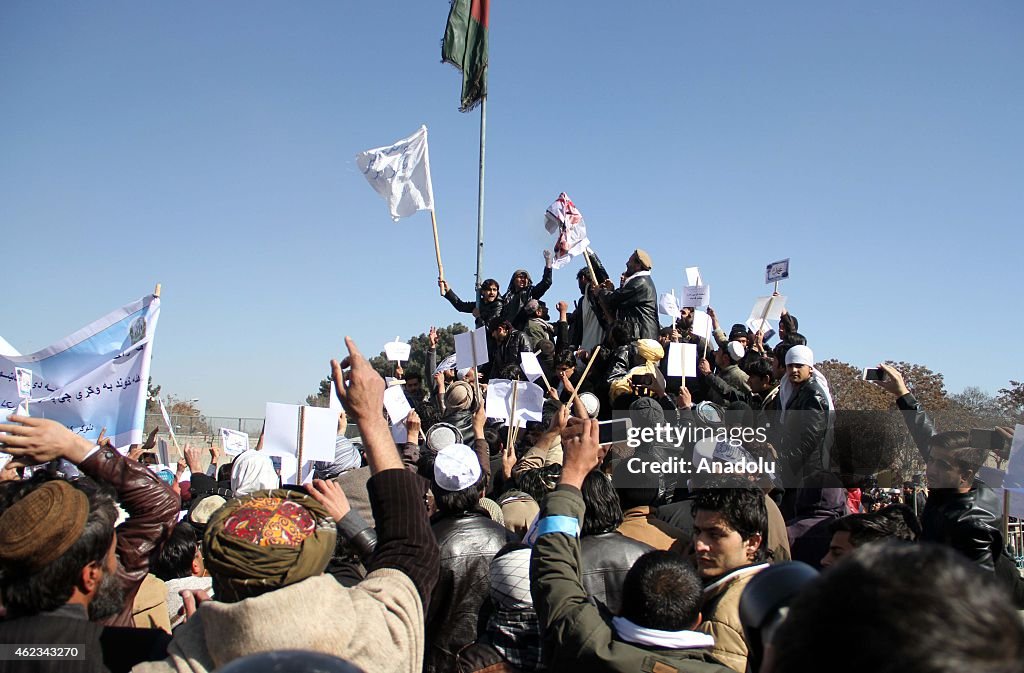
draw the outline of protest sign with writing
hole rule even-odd
[[[222,447],[227,455],[237,455],[249,449],[249,435],[246,433],[225,428],[220,429]]]
[[[408,361],[411,351],[411,344],[400,342],[397,336],[394,342],[387,342],[384,346],[386,356],[389,361]]]
[[[403,422],[411,411],[412,409],[408,402],[402,386],[393,386],[386,389],[384,395],[384,405],[392,424]]]
[[[442,360],[436,367],[434,373],[435,375],[442,372],[456,368],[457,360],[457,355],[453,353]]]
[[[770,284],[784,280],[789,277],[789,257],[787,259],[770,263],[766,266],[766,284]]]
[[[683,288],[683,296],[679,306],[683,307],[688,307],[695,308],[708,306],[710,302],[710,285],[697,285],[695,286],[687,286]]]
[[[0,355],[0,408],[15,409],[24,401],[33,416],[57,421],[89,439],[96,440],[103,427],[116,447],[141,442],[152,342],[159,314],[160,299],[149,294],[138,301],[125,305],[50,346],[29,355]],[[20,397],[16,371],[20,368],[32,371],[31,398]]]

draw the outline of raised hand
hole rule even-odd
[[[334,480],[328,481],[315,479],[310,483],[305,485],[306,490],[312,498],[325,507],[335,522],[339,521],[352,510],[343,489]]]
[[[12,468],[34,465],[62,458],[76,464],[80,463],[94,446],[92,442],[72,432],[65,426],[53,420],[15,415],[10,415],[6,424],[0,424],[0,433],[8,433],[0,437],[0,448],[15,457],[7,464]]]
[[[876,385],[891,393],[897,397],[901,397],[910,392],[900,372],[894,368],[884,363],[877,366],[885,373],[885,378],[880,381],[875,381]]]
[[[588,473],[600,466],[601,454],[601,449],[599,441],[599,424],[597,420],[571,418],[561,434],[564,461],[560,483],[571,485],[581,489],[584,480]]]
[[[428,337],[431,349],[436,349],[438,341],[438,336],[436,328],[432,325],[428,333]]]

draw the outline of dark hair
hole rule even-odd
[[[561,475],[561,464],[553,463],[544,467],[531,469],[521,473],[516,478],[518,487],[533,498],[536,502],[542,504],[547,494],[554,490]]]
[[[788,313],[786,313],[780,317],[779,323],[781,329],[785,329],[788,334],[797,333],[799,323],[795,317]]]
[[[409,380],[414,380],[418,381],[422,383],[424,377],[420,373],[416,372],[412,372],[405,374],[405,378],[406,382],[411,381]]]
[[[496,427],[489,427],[484,429],[484,439],[488,442],[489,455],[493,457],[500,456],[505,446],[506,433],[500,432]]]
[[[780,367],[785,367],[785,362],[788,351],[792,348],[794,344],[792,344],[787,341],[782,341],[773,348],[772,353]]]
[[[500,293],[500,284],[494,278],[488,278],[481,282],[480,288],[481,292],[485,286],[492,285],[496,287]]]
[[[585,514],[581,527],[580,535],[583,536],[610,532],[616,529],[623,521],[623,514],[618,496],[609,478],[602,472],[593,469],[585,478],[582,485],[581,492],[585,507]]]
[[[493,332],[499,328],[504,328],[508,331],[513,331],[512,323],[500,316],[496,316],[489,321],[487,331],[489,333]]]
[[[787,616],[774,637],[775,670],[790,673],[819,672],[825,660],[831,673],[914,671],[918,673],[959,673],[963,671],[983,671],[987,673],[1019,673],[1024,655],[1024,625],[1005,591],[975,565],[948,546],[925,543],[911,545],[889,542],[868,545],[814,580],[790,605]],[[870,644],[870,646],[843,648],[842,656],[836,656],[836,633],[843,633],[844,642]]]
[[[0,573],[0,593],[9,618],[24,617],[55,610],[68,602],[79,579],[83,568],[91,563],[103,564],[113,542],[117,511],[113,492],[109,486],[99,484],[87,478],[81,478],[71,484],[85,493],[88,499],[89,512],[81,536],[62,555],[39,570],[32,573],[21,567],[4,567]],[[33,479],[28,481],[8,482],[0,494],[0,511],[4,511],[51,479]]]
[[[519,364],[515,363],[510,363],[503,366],[499,371],[494,373],[494,378],[512,380],[521,378],[521,369]]]
[[[622,346],[628,344],[632,341],[632,334],[628,325],[623,320],[617,320],[612,323],[608,329],[606,340],[610,346],[615,347]]]
[[[768,522],[767,511],[762,491],[754,488],[714,488],[697,491],[691,509],[694,520],[698,511],[717,512],[732,529],[739,533],[744,542],[756,534],[760,534],[761,542],[753,561],[760,562],[767,558]]]
[[[553,364],[553,368],[557,370],[558,367],[563,366],[570,368],[575,368],[576,362],[575,353],[570,349],[565,349],[558,352],[555,356]]]
[[[676,328],[673,326],[669,326],[667,327],[662,327],[659,329],[658,336],[663,337],[670,337],[672,332]]]
[[[855,548],[879,540],[890,538],[908,541],[914,541],[918,535],[911,528],[904,512],[899,512],[897,508],[907,508],[901,505],[891,505],[874,513],[860,513],[848,515],[832,521],[828,525],[828,532],[833,535],[838,532],[845,532],[849,533],[850,544]],[[910,512],[911,518],[914,513]]]
[[[621,616],[642,627],[666,631],[679,631],[693,629],[699,617],[702,599],[702,585],[694,570],[681,555],[670,551],[654,550],[643,554],[629,570],[623,582]]]
[[[797,332],[793,331],[794,332],[787,332],[785,342],[792,346],[801,345],[807,346],[807,340],[805,336]]]
[[[448,491],[440,487],[432,479],[431,488],[438,513],[445,515],[457,515],[466,513],[476,508],[481,498],[481,492],[486,476],[483,472],[475,484],[458,491]]]
[[[151,569],[152,574],[164,581],[192,576],[192,564],[195,558],[198,547],[197,535],[193,526],[184,521],[178,523],[173,529],[166,542],[160,547],[159,552],[152,560]]]
[[[988,450],[970,447],[970,434],[965,431],[948,431],[933,435],[929,441],[929,447],[947,450],[951,452],[952,461],[962,476],[976,473],[981,465],[987,460]]]
[[[766,358],[762,356],[752,360],[746,367],[746,373],[750,376],[754,376],[771,379],[773,373],[770,361]]]
[[[217,471],[217,481],[230,481],[231,474],[233,466],[233,461],[224,464],[219,467]]]

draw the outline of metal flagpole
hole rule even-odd
[[[483,238],[484,234],[484,194],[485,160],[486,118],[486,105],[487,97],[483,96],[481,100],[480,133],[479,168],[478,207],[478,219],[476,269],[476,278],[477,300],[479,304],[479,291],[482,279],[482,258],[484,246]]]

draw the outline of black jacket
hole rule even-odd
[[[620,288],[613,291],[603,290],[601,297],[608,310],[615,314],[616,319],[625,322],[633,339],[657,339],[660,325],[657,310],[657,292],[651,276],[645,275],[632,278]]]
[[[501,378],[502,369],[510,364],[520,365],[520,352],[532,351],[527,336],[522,332],[514,329],[506,338],[502,344],[494,343],[494,349],[489,355],[489,377],[494,378]]]
[[[801,480],[811,475],[829,470],[831,436],[828,431],[831,417],[835,413],[829,411],[828,397],[821,385],[812,377],[798,388],[787,404],[783,430],[783,439],[780,454],[788,479]],[[788,489],[792,484],[785,484]]]
[[[426,619],[426,643],[424,671],[428,673],[445,673],[456,670],[456,656],[460,649],[476,640],[479,614],[484,601],[489,596],[489,570],[491,559],[508,542],[514,539],[511,533],[482,513],[474,511],[460,516],[435,516],[431,526],[440,548],[440,575],[432,595]]]
[[[627,573],[638,558],[654,548],[649,545],[625,536],[615,530],[607,533],[588,535],[580,537],[581,551],[581,581],[589,597],[605,604],[612,613],[618,614],[621,609],[623,584]]]
[[[545,267],[541,281],[537,285],[533,285],[531,276],[523,269],[516,270],[510,279],[506,292],[501,298],[503,304],[502,317],[512,323],[515,329],[519,330],[523,328],[529,318],[523,310],[527,302],[533,299],[540,299],[552,285],[552,268]],[[515,274],[526,273],[528,281],[526,287],[520,290],[514,289]]]
[[[920,515],[922,530],[921,539],[950,546],[987,570],[994,571],[997,557],[1004,553],[1003,540],[997,515],[980,505],[980,490],[977,483],[969,492],[962,494],[955,489],[930,489],[924,510]],[[930,455],[930,439],[935,433],[932,421],[923,407],[911,393],[897,399],[897,406],[901,411],[923,459],[927,461]]]
[[[567,317],[569,328],[568,340],[570,344],[578,347],[582,346],[583,332],[583,302],[589,302],[589,310],[593,313],[602,329],[607,330],[608,326],[602,307],[596,297],[585,291],[577,302],[573,311]],[[589,255],[598,284],[610,277],[605,268],[596,255],[590,251]]]
[[[501,315],[504,307],[504,298],[499,296],[493,302],[485,302],[481,301],[479,305],[480,315],[475,320],[475,326],[478,328],[487,325],[490,320],[495,317]],[[450,288],[444,296],[452,305],[457,310],[464,313],[472,313],[478,307],[475,302],[462,301]]]

